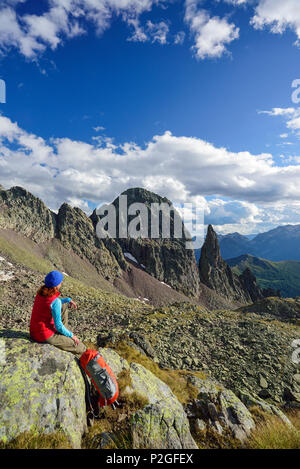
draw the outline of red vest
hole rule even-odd
[[[49,338],[55,333],[57,332],[55,328],[51,310],[51,304],[60,294],[58,291],[56,294],[50,297],[45,297],[38,294],[37,293],[33,307],[30,324],[30,334],[31,338],[39,342],[43,342]]]

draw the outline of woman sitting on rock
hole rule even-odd
[[[72,352],[78,359],[86,350],[86,346],[71,332],[66,328],[68,325],[68,313],[67,308],[70,307],[77,309],[76,303],[70,298],[59,299],[60,294],[59,290],[63,280],[63,274],[58,271],[51,271],[45,278],[45,284],[38,290],[33,307],[30,324],[30,335],[32,339],[38,342],[45,342],[65,351]]]

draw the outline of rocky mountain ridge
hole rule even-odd
[[[80,208],[73,208],[66,204],[62,205],[57,214],[48,209],[39,199],[20,187],[15,187],[10,190],[0,190],[0,227],[6,229],[12,229],[29,237],[38,243],[57,238],[67,249],[71,249],[78,255],[85,258],[94,265],[101,275],[105,278],[112,281],[130,268],[124,255],[124,251],[131,253],[143,264],[142,260],[147,263],[146,270],[160,281],[169,284],[176,289],[196,296],[199,290],[197,275],[197,267],[195,263],[193,252],[184,250],[181,242],[175,239],[169,240],[143,240],[142,244],[139,240],[124,240],[117,242],[113,239],[101,240],[97,237],[95,231],[97,220],[95,213],[89,218]],[[138,200],[145,202],[150,193],[151,200],[166,201],[154,194],[140,190]],[[127,195],[132,198],[137,193],[135,189],[127,191]],[[170,268],[166,260],[168,255],[170,259]],[[141,196],[145,192],[145,198]],[[185,274],[188,278],[185,281]]]
[[[0,228],[13,230],[31,239],[39,245],[58,240],[65,249],[70,250],[81,258],[86,260],[94,267],[101,277],[113,284],[123,292],[130,295],[134,285],[138,285],[139,272],[133,268],[137,268],[159,281],[161,286],[165,285],[193,300],[209,306],[212,304],[221,307],[232,304],[237,306],[256,300],[260,295],[259,289],[256,285],[255,279],[248,271],[240,280],[235,276],[220,256],[220,250],[211,234],[212,227],[209,227],[203,253],[206,249],[206,256],[213,256],[215,265],[213,271],[208,273],[210,262],[206,263],[204,253],[198,268],[192,248],[186,250],[186,244],[190,239],[190,235],[185,230],[181,219],[176,211],[171,211],[170,222],[170,237],[166,238],[162,237],[163,222],[158,220],[157,238],[123,237],[101,239],[95,234],[99,218],[95,211],[89,218],[80,208],[73,208],[64,202],[57,214],[48,209],[42,201],[20,187],[15,187],[8,190],[0,190]],[[157,204],[167,212],[172,208],[172,203],[167,199],[141,188],[131,188],[120,195],[127,197],[127,207],[134,205],[149,209],[152,204]],[[174,226],[178,221],[182,228],[183,238],[174,237]],[[153,221],[149,210],[147,221],[149,230],[153,229]],[[112,204],[116,209],[118,221],[119,215],[119,197]],[[129,226],[136,214],[128,216],[127,225]],[[136,291],[143,291],[140,284]],[[162,292],[161,297],[169,296]],[[155,288],[160,289],[158,283]]]
[[[56,234],[56,214],[49,210],[42,201],[21,187],[13,187],[9,190],[5,190],[0,188],[0,224],[1,228],[14,230],[21,233],[37,242],[42,242],[53,238]]]

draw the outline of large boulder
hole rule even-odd
[[[80,448],[81,438],[87,427],[85,396],[85,384],[79,367],[73,355],[67,352],[62,351],[50,345],[32,342],[26,332],[2,330],[0,334],[1,355],[0,374],[0,441],[9,442],[25,431],[30,431],[47,434],[60,431],[66,435],[74,448]]]
[[[98,350],[112,369],[117,377],[125,370],[129,371],[131,384],[126,389],[127,393],[134,392],[146,398],[149,404],[132,415],[130,421],[133,444],[133,448],[138,449],[148,448],[165,449],[196,449],[197,446],[191,435],[188,420],[182,405],[167,384],[162,381],[142,365],[137,363],[129,363],[117,354],[114,350],[107,348],[102,348]]]
[[[260,408],[264,413],[278,417],[282,422],[289,426],[293,426],[291,422],[285,414],[276,406],[265,401],[257,396],[250,395],[250,394],[244,391],[239,391],[239,397],[244,404],[245,404],[247,408],[251,408],[256,407]]]
[[[240,399],[231,391],[225,388],[220,384],[213,380],[200,378],[193,375],[188,375],[188,379],[193,386],[197,388],[198,392],[197,400],[187,406],[187,413],[190,418],[197,420],[199,419],[205,423],[207,427],[213,429],[221,434],[225,431],[230,432],[234,438],[243,442],[250,436],[251,432],[255,427],[255,423],[250,412]]]
[[[140,364],[135,363],[131,363],[130,368],[130,374],[132,382],[132,390],[148,398],[149,404],[145,408],[138,411],[132,416],[131,423],[133,446],[135,448],[172,449],[195,449],[197,446],[191,435],[188,420],[183,407],[171,390],[167,385]]]
[[[133,448],[137,449],[198,449],[196,444],[191,435],[188,422],[182,408],[177,405],[174,406],[174,403],[164,399],[153,404],[148,405],[143,409],[136,412],[132,418],[132,426]]]
[[[115,351],[113,349],[107,348],[99,348],[99,352],[103,357],[106,362],[110,367],[113,371],[116,377],[117,377],[121,374],[120,373],[124,371],[129,370],[129,365],[127,361],[123,358]]]

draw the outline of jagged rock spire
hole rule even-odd
[[[211,224],[210,226],[209,224],[206,238],[202,248],[199,263],[199,268],[200,280],[207,286],[232,301],[243,303],[248,303],[262,297],[261,291],[257,285],[256,280],[251,271],[243,273],[240,277],[233,273],[233,272],[229,266],[223,259],[220,252],[220,248],[217,236]]]
[[[200,264],[201,265],[204,261],[213,267],[216,267],[223,262],[220,251],[220,248],[217,236],[211,224],[208,226],[207,235],[201,251]],[[201,261],[202,257],[202,263]]]

